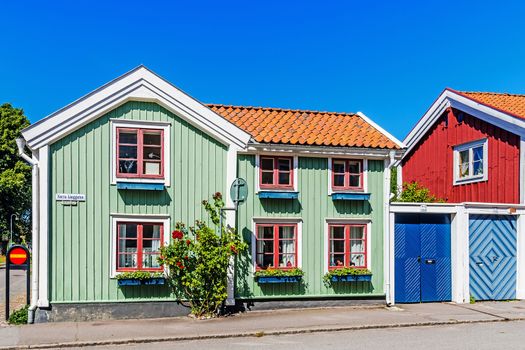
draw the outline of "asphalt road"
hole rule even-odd
[[[10,273],[11,283],[11,287],[10,298],[15,298],[16,296],[25,295],[26,281],[26,271],[16,270],[12,270]],[[5,304],[6,280],[6,269],[0,269],[0,304]]]
[[[464,349],[481,350],[506,349],[525,349],[525,321],[465,324],[450,326],[438,326],[379,329],[333,332],[276,336],[268,336],[195,341],[151,343],[108,347],[104,345],[104,349],[146,349],[150,350],[159,349],[183,349],[187,350],[218,349],[270,349],[274,350],[307,349],[353,349],[380,350],[413,349],[438,350],[449,349],[459,350]],[[92,347],[88,349],[102,349],[98,347]]]

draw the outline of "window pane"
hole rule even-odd
[[[119,146],[119,158],[129,158],[136,159],[137,157],[137,147],[135,146]]]
[[[145,159],[160,160],[161,158],[161,147],[144,147],[143,154],[143,158]]]
[[[483,159],[483,146],[479,146],[481,147],[477,147],[473,148],[473,160],[474,162],[478,161],[482,161]]]
[[[120,160],[119,163],[119,173],[136,174],[137,172],[137,161],[135,160]]]
[[[330,265],[331,266],[344,266],[344,254],[333,254],[332,256],[331,254]]]
[[[142,260],[142,267],[145,268],[159,268],[160,266],[161,265],[157,262],[158,254],[144,254]]]
[[[257,243],[257,253],[273,253],[273,240],[258,240]]]
[[[273,172],[264,172],[263,171],[261,180],[262,184],[273,184]]]
[[[332,226],[331,229],[331,239],[343,239],[345,238],[344,231],[344,227],[342,226]]]
[[[360,187],[360,175],[350,175],[349,178],[349,186],[352,187]]]
[[[258,230],[259,230],[258,234],[258,238],[265,239],[273,239],[273,226],[259,226]]]
[[[137,266],[137,255],[135,254],[122,254],[120,255],[119,256],[119,262],[118,267],[121,268],[136,268]]]
[[[257,263],[258,267],[263,268],[272,267],[273,265],[273,255],[268,255],[258,254],[257,257]]]
[[[364,252],[364,240],[351,240],[350,243],[350,251],[351,253],[358,252]]]
[[[278,175],[279,180],[279,184],[282,185],[289,185],[290,183],[290,173],[279,173],[279,177]]]
[[[360,172],[360,163],[358,162],[350,162],[349,165],[349,173],[354,174],[359,174]]]
[[[469,176],[469,163],[461,163],[459,166],[459,176],[460,178]]]
[[[119,242],[119,247],[118,252],[121,253],[137,253],[137,240],[133,239],[120,239]]]
[[[147,175],[160,175],[161,173],[161,163],[159,162],[145,162],[143,163],[144,167],[144,174]]]
[[[350,229],[350,239],[364,239],[364,227],[356,226],[351,226]]]
[[[483,161],[481,160],[473,163],[473,174],[474,176],[479,175],[483,175],[483,170],[484,172],[483,165]]]
[[[295,253],[295,244],[294,240],[280,240],[279,243],[279,253],[282,253],[291,254]]]
[[[278,159],[278,169],[281,171],[290,171],[291,169],[291,161],[288,159]]]
[[[294,267],[296,266],[295,261],[295,255],[293,254],[281,254],[279,257],[279,267]]]
[[[273,158],[261,158],[261,168],[264,170],[273,170],[274,166],[274,162]]]
[[[118,226],[119,238],[137,238],[137,224],[128,223],[126,224],[119,224]]]
[[[361,267],[365,266],[364,254],[352,254],[350,258],[350,266],[357,266]]]
[[[144,224],[143,227],[143,238],[160,238],[160,225]]]
[[[279,226],[279,238],[282,239],[294,239],[294,226]]]
[[[146,145],[161,145],[161,132],[145,132],[143,135],[143,144]]]
[[[333,172],[338,173],[344,173],[345,171],[345,162],[343,161],[334,161],[333,164]]]
[[[334,186],[341,187],[345,186],[344,185],[344,180],[345,176],[343,175],[334,175]]]
[[[345,249],[345,241],[343,240],[331,240],[330,243],[330,252],[333,253],[344,253]]]
[[[460,159],[460,163],[468,163],[469,161],[469,151],[468,149],[460,152],[459,153]]]
[[[136,131],[120,131],[119,134],[119,143],[122,144],[137,144],[137,135]]]

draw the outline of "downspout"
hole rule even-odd
[[[28,156],[25,152],[26,141],[22,138],[17,138],[16,141],[19,153],[22,159],[31,165],[32,169],[32,248],[31,291],[30,305],[28,311],[28,323],[34,323],[35,313],[38,306],[39,290],[39,208],[39,169],[37,160]]]
[[[390,274],[392,261],[391,253],[390,230],[390,200],[393,198],[394,194],[390,192],[391,169],[395,162],[395,156],[396,152],[393,150],[390,151],[386,166],[385,167],[385,193],[384,197],[385,201],[384,206],[384,220],[383,218],[385,237],[385,245],[384,245],[386,260],[384,266],[386,266],[385,272],[386,279],[385,284],[386,304],[391,305],[393,300],[390,300],[391,278]]]

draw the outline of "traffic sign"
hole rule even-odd
[[[8,258],[11,264],[16,265],[21,265],[25,264],[28,258],[28,254],[26,249],[19,247],[15,247],[9,251],[9,253]]]

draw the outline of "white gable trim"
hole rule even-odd
[[[358,111],[356,114],[357,115],[363,119],[369,124],[381,133],[392,141],[398,146],[401,148],[405,148],[405,144],[404,143],[400,141],[391,134],[384,129],[363,113]]]
[[[421,139],[435,123],[448,107],[452,107],[462,111],[473,116],[517,135],[525,138],[525,121],[508,114],[482,104],[448,89],[445,89],[407,136],[404,141],[407,147],[405,154],[406,155],[414,148]]]
[[[146,68],[140,66],[96,90],[40,121],[25,129],[22,133],[30,149],[37,149],[43,146],[54,142],[123,104],[129,101],[143,101],[157,103],[172,112],[176,114],[194,126],[228,146],[232,145],[236,148],[245,148],[251,136],[244,131],[220,116],[207,107]]]

